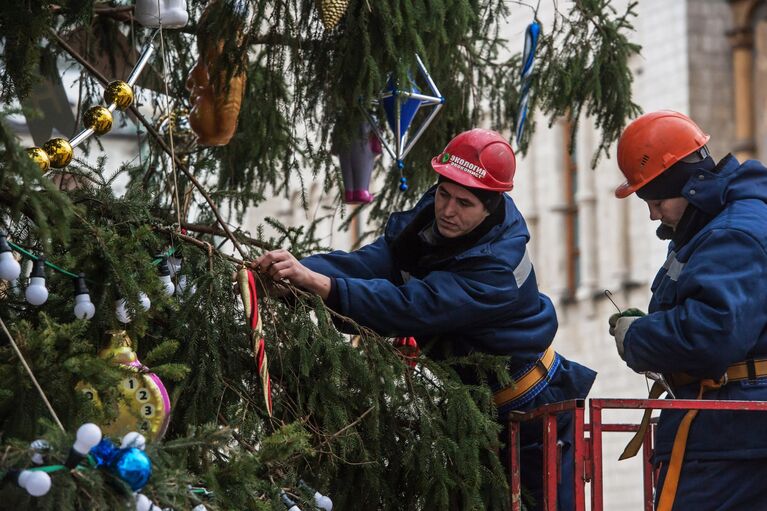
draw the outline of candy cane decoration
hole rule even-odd
[[[263,394],[269,416],[272,416],[271,382],[268,367],[268,361],[265,349],[265,341],[263,337],[262,322],[258,305],[258,300],[255,279],[252,271],[242,267],[238,272],[237,278],[242,299],[245,311],[246,318],[249,322],[251,331],[252,347],[262,385]]]

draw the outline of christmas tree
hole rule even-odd
[[[166,0],[139,2],[15,1],[0,13],[3,116],[0,153],[0,439],[0,500],[10,509],[150,509],[149,501],[164,509],[285,509],[291,502],[305,510],[325,505],[319,494],[330,495],[338,509],[501,509],[508,505],[506,475],[496,455],[499,430],[489,387],[462,385],[455,369],[504,378],[503,357],[477,356],[438,362],[396,349],[390,341],[362,328],[354,342],[334,328],[342,320],[316,297],[290,287],[287,299],[272,299],[249,263],[265,249],[283,247],[300,257],[323,249],[312,225],[293,227],[262,217],[280,234],[248,233],[231,227],[270,196],[287,195],[300,179],[320,180],[328,193],[339,189],[340,176],[330,148],[348,143],[366,120],[364,109],[387,88],[416,82],[419,57],[444,96],[444,106],[410,153],[401,174],[378,164],[385,185],[369,209],[374,228],[391,212],[412,203],[434,180],[428,161],[450,136],[489,118],[495,130],[513,128],[525,103],[552,116],[589,114],[603,130],[603,154],[638,107],[631,102],[628,58],[639,49],[627,40],[634,4],[619,14],[608,0],[581,0],[541,32],[535,70],[520,80],[524,59],[499,35],[509,15],[535,18],[534,7],[493,0],[424,2],[214,0],[210,2]],[[21,146],[7,119],[22,112],[33,123],[40,84],[60,84],[60,70],[69,65],[79,69],[77,119],[72,136],[29,150]],[[112,124],[135,122],[140,127],[141,157],[127,162],[110,162],[108,153],[90,165],[78,153],[99,154]],[[211,92],[216,117],[206,124],[205,95]],[[102,441],[85,423],[95,423],[116,445]],[[233,256],[216,248],[224,240],[236,251]],[[153,3],[167,17],[152,21]],[[405,176],[410,189],[403,194],[396,185]],[[521,147],[535,128],[529,120]],[[136,105],[139,90],[149,104]]]

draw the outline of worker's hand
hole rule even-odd
[[[613,314],[609,319],[609,333],[614,336],[615,334],[614,330],[616,325],[619,318],[624,317],[640,317],[646,315],[642,310],[635,308],[628,308],[622,312]]]
[[[294,286],[319,294],[323,299],[327,299],[330,289],[330,279],[323,275],[315,272],[302,265],[290,252],[280,249],[265,253],[254,261],[256,268],[264,274],[270,277],[275,281],[287,281]]]
[[[616,347],[620,357],[625,361],[624,352],[624,339],[627,331],[633,322],[640,318],[640,316],[621,316],[623,317],[618,317],[614,327],[611,328],[611,334],[615,337]]]
[[[311,279],[310,270],[304,266],[289,252],[283,249],[278,249],[264,254],[254,261],[255,266],[262,274],[267,275],[276,281],[286,280],[295,286],[305,288]]]

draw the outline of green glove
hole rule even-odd
[[[621,317],[639,317],[644,316],[647,314],[640,309],[634,308],[628,308],[622,312],[613,314],[609,319],[609,331],[610,335],[616,335],[614,330],[618,320]]]

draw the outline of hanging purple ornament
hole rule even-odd
[[[344,188],[344,202],[351,204],[364,204],[369,203],[373,200],[373,196],[369,191],[369,186],[376,157],[381,154],[382,150],[379,140],[368,123],[364,122],[359,127],[352,141],[344,147],[334,147],[334,152],[338,157],[342,173]]]

